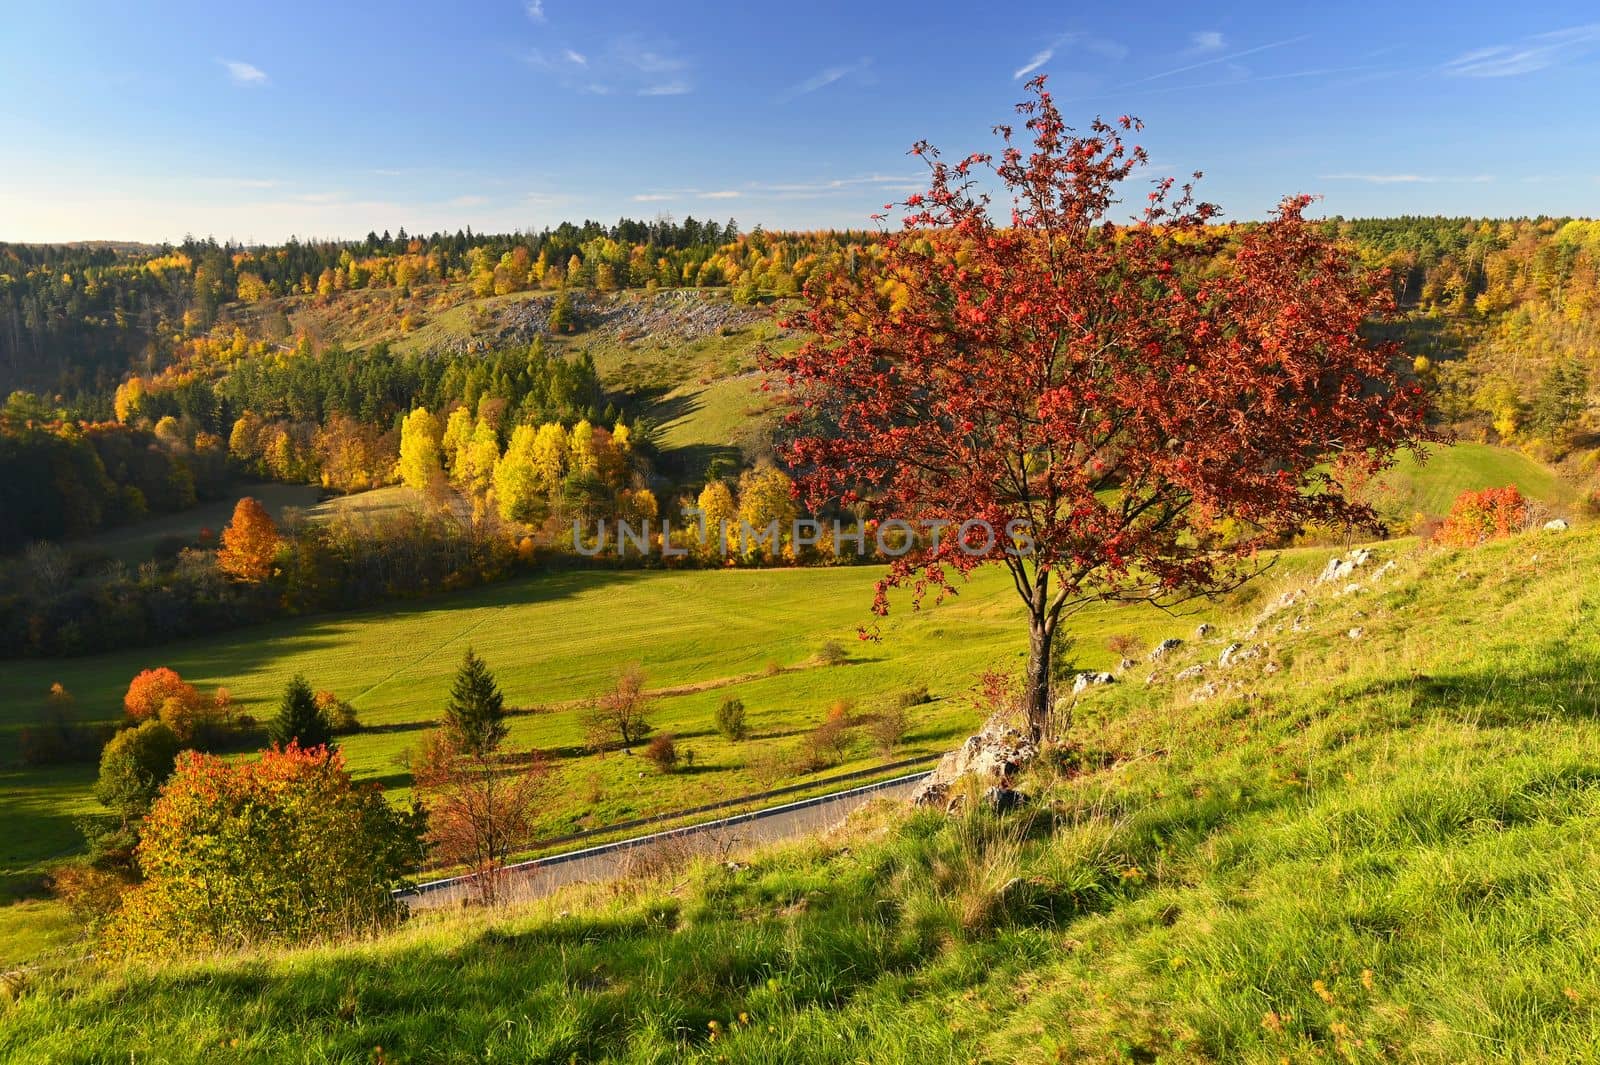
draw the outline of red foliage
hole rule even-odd
[[[1049,642],[1061,614],[1096,600],[1171,600],[1231,586],[1263,542],[1302,525],[1376,524],[1371,507],[1346,499],[1335,475],[1346,468],[1382,469],[1398,449],[1428,438],[1421,390],[1400,383],[1393,346],[1365,343],[1360,326],[1392,311],[1389,285],[1302,215],[1310,198],[1293,196],[1262,225],[1214,225],[1218,208],[1195,199],[1192,186],[1158,181],[1139,217],[1121,225],[1110,219],[1119,186],[1146,157],[1122,138],[1137,121],[1095,122],[1085,136],[1068,129],[1039,78],[1028,85],[1035,98],[1018,106],[1033,140],[1027,151],[1001,126],[1004,150],[947,163],[925,142],[912,150],[931,166],[931,189],[907,199],[903,230],[887,235],[879,254],[808,283],[809,309],[794,323],[817,337],[791,354],[766,354],[766,365],[797,391],[796,436],[786,453],[812,508],[868,502],[883,519],[950,523],[943,537],[896,561],[879,585],[874,610],[887,613],[889,590],[910,584],[915,599],[952,590],[952,576],[991,562],[1007,565],[1030,612],[1032,643],[1026,699],[1030,724],[1040,730],[1049,714]],[[1024,558],[1002,534],[984,551],[960,551],[960,525],[968,520],[1027,529],[1033,554]],[[987,169],[1012,196],[1009,218],[997,224],[974,182]],[[1212,527],[1227,516],[1255,532],[1223,544]],[[982,549],[984,534],[973,528],[965,546]]]
[[[1455,547],[1470,547],[1491,539],[1503,538],[1526,527],[1529,515],[1528,501],[1513,484],[1504,487],[1462,492],[1453,503],[1450,514],[1434,535],[1436,542]]]

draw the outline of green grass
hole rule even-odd
[[[283,621],[203,639],[84,658],[10,663],[0,677],[0,819],[9,827],[0,854],[0,889],[14,895],[35,889],[46,868],[75,849],[74,818],[91,811],[92,765],[36,772],[15,767],[16,731],[35,718],[51,683],[66,683],[86,721],[115,722],[128,681],[140,670],[167,665],[206,691],[225,685],[242,713],[267,720],[288,680],[296,673],[354,703],[367,730],[340,741],[354,773],[384,783],[400,801],[409,782],[401,760],[440,718],[458,659],[469,644],[487,659],[515,713],[509,743],[551,751],[562,776],[563,799],[540,827],[551,836],[762,791],[750,763],[790,751],[839,699],[868,714],[903,690],[927,684],[936,701],[920,709],[900,757],[940,753],[968,731],[975,720],[968,694],[976,674],[994,664],[1017,664],[1025,644],[1020,607],[1001,572],[985,572],[945,604],[915,612],[902,600],[874,644],[857,641],[856,628],[873,620],[868,609],[876,568],[782,570],[577,572],[540,577],[363,612]],[[692,770],[663,777],[638,757],[584,752],[577,704],[602,692],[624,662],[641,661],[651,690],[674,692],[659,698],[651,721],[696,755]],[[1176,619],[1147,608],[1098,608],[1073,621],[1085,669],[1112,665],[1104,640],[1111,632],[1133,632],[1149,643],[1193,627],[1206,611]],[[729,695],[744,700],[753,736],[736,744],[719,737],[712,724],[716,706]],[[861,737],[843,762],[823,774],[869,767],[885,760]],[[852,661],[836,668],[816,665],[815,653],[830,638],[846,644]],[[1314,553],[1298,552],[1294,565],[1310,565]],[[808,779],[793,769],[783,784]]]
[[[1464,491],[1515,484],[1525,495],[1560,510],[1570,507],[1576,496],[1575,490],[1552,469],[1513,449],[1478,443],[1459,443],[1431,449],[1426,463],[1420,463],[1409,453],[1403,453],[1396,467],[1383,475],[1370,494],[1376,508],[1391,520],[1406,521],[1416,514],[1442,516],[1448,513],[1455,498]]]
[[[0,1024],[0,1055],[14,1061],[376,1061],[455,1061],[1039,1062],[1592,1061],[1600,1044],[1600,868],[1593,845],[1600,828],[1600,600],[1589,577],[1600,563],[1600,534],[1530,535],[1467,553],[1384,546],[1399,565],[1385,580],[1346,596],[1331,587],[1263,622],[1253,637],[1268,654],[1217,678],[1228,684],[1210,699],[1169,678],[1256,624],[1254,605],[1163,669],[1155,684],[1117,684],[1080,705],[1071,763],[1042,765],[1025,783],[1036,800],[1018,815],[946,817],[880,809],[835,834],[764,851],[736,867],[704,861],[622,889],[585,888],[512,912],[431,915],[386,938],[137,969],[104,962],[34,974]]]

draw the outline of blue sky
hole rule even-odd
[[[0,240],[179,239],[186,233],[244,240],[363,235],[371,228],[517,230],[571,219],[694,215],[778,227],[866,226],[870,213],[912,189],[920,169],[904,150],[922,136],[953,154],[991,146],[990,126],[1008,119],[1029,72],[1045,72],[1070,122],[1130,112],[1144,118],[1152,176],[1204,169],[1203,193],[1234,217],[1259,217],[1288,192],[1320,193],[1325,214],[1594,214],[1600,197],[1600,16],[1591,3],[1324,4],[1314,8],[1249,0],[1229,4],[647,3],[505,0],[447,3],[61,3],[9,5],[0,29]]]

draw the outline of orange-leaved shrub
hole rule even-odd
[[[124,706],[129,719],[137,723],[159,716],[162,706],[172,699],[198,707],[202,697],[194,686],[184,681],[176,671],[166,667],[143,670],[132,679],[124,698]]]
[[[339,752],[294,746],[269,749],[252,761],[230,762],[194,751],[180,753],[175,769],[144,820],[136,856],[145,881],[125,894],[102,937],[112,953],[136,957],[161,957],[176,950],[215,951],[271,940],[301,942],[366,931],[397,920],[400,911],[389,890],[420,862],[419,826],[415,817],[389,807],[376,784],[353,783]]]
[[[1454,547],[1470,547],[1491,539],[1503,538],[1525,528],[1529,519],[1529,502],[1515,485],[1464,492],[1457,497],[1448,516],[1433,537],[1437,542]]]

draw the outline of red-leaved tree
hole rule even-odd
[[[1024,703],[1032,732],[1042,734],[1050,712],[1050,652],[1060,618],[1097,600],[1173,601],[1229,588],[1249,574],[1255,552],[1271,538],[1303,525],[1376,524],[1371,508],[1344,497],[1337,477],[1347,468],[1382,470],[1399,449],[1429,439],[1421,390],[1399,379],[1394,346],[1364,342],[1360,328],[1392,311],[1388,284],[1302,214],[1310,198],[1292,197],[1259,225],[1219,225],[1216,209],[1170,179],[1155,182],[1142,211],[1115,221],[1118,188],[1147,159],[1122,137],[1141,126],[1127,116],[1079,135],[1067,127],[1039,77],[1019,109],[1033,142],[1024,149],[1002,125],[1003,150],[947,163],[925,142],[912,149],[931,167],[930,189],[905,201],[903,229],[887,235],[876,254],[812,279],[807,309],[795,323],[815,337],[792,354],[766,355],[766,366],[797,395],[787,457],[812,508],[867,506],[882,518],[949,526],[894,563],[877,588],[874,611],[886,614],[890,589],[909,584],[915,601],[954,590],[952,577],[988,563],[1006,565],[1027,608],[1031,638]],[[1007,190],[1013,209],[997,222],[979,175]],[[1248,532],[1225,539],[1217,526],[1226,517]]]

